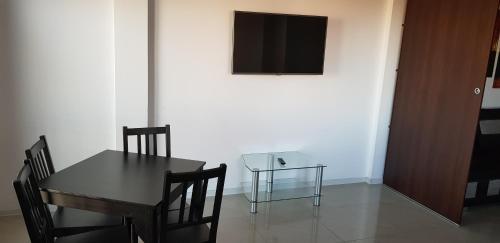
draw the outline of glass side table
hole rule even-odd
[[[261,202],[266,202],[282,200],[305,198],[313,198],[313,206],[320,206],[323,170],[326,166],[315,161],[307,155],[297,151],[291,151],[289,152],[279,152],[261,153],[245,154],[241,156],[245,167],[252,173],[251,191],[245,194],[250,203],[250,213],[257,213],[257,204]],[[308,186],[278,191],[274,191],[274,176],[275,172],[288,170],[315,170],[315,176],[314,187]],[[265,191],[259,193],[259,178],[262,172],[266,173],[265,187]]]

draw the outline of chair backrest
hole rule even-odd
[[[169,203],[163,203],[161,210],[161,221],[160,242],[164,243],[168,242],[168,231],[197,225],[210,223],[210,230],[208,242],[216,242],[217,231],[222,199],[226,170],[227,166],[221,163],[220,167],[197,172],[179,173],[166,172],[164,181],[163,202],[170,202],[170,195],[172,184],[181,183],[182,189],[181,204],[178,213],[179,215],[176,223],[168,223]],[[212,214],[211,216],[202,217],[205,205],[205,201],[209,180],[217,178],[217,182]],[[187,219],[185,218],[186,204],[186,200],[189,186],[193,185],[191,201],[189,208],[189,213]]]
[[[42,180],[46,178],[55,172],[48,144],[45,136],[42,135],[38,141],[29,149],[25,150],[26,157],[30,164],[32,170],[35,175],[35,177],[38,181]]]
[[[37,181],[31,168],[29,165],[25,164],[21,170],[18,176],[13,183],[18,199],[31,242],[36,243],[54,243],[54,238],[52,235],[53,224],[52,219],[48,210],[41,197]]]
[[[484,154],[490,154],[494,157],[500,155],[500,151],[497,149],[500,145],[500,109],[481,109],[477,129],[474,148],[474,152],[475,154],[479,153]]]
[[[163,127],[157,127],[135,128],[129,128],[125,126],[123,128],[123,138],[124,152],[128,152],[128,136],[137,136],[137,152],[141,155],[142,147],[142,136],[146,137],[145,138],[145,155],[158,155],[157,150],[157,134],[165,134],[166,157],[171,157],[171,152],[170,129],[170,125],[167,125]],[[153,143],[153,151],[151,151],[150,140],[152,136]]]

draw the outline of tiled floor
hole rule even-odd
[[[464,213],[464,225],[460,227],[455,226],[430,213],[381,185],[353,184],[347,185],[324,187],[321,207],[317,208],[313,207],[311,200],[294,200],[275,202],[268,204],[259,204],[258,214],[252,216],[248,212],[248,203],[244,197],[240,195],[224,196],[218,238],[218,242],[229,243],[257,243],[264,242],[275,243],[282,242],[286,243],[323,242],[357,242],[361,243],[372,242],[404,243],[409,242],[437,242],[441,243],[452,242],[456,243],[471,242],[500,242],[500,205],[466,209]],[[24,224],[20,216],[0,217],[0,242],[29,242],[26,233]]]

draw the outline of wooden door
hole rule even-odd
[[[475,94],[474,89],[484,89],[489,54],[498,4],[498,0],[408,0],[396,89],[384,178],[385,184],[457,223],[460,223],[477,121],[483,94]]]

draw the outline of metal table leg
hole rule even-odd
[[[268,193],[272,193],[273,189],[273,185],[274,165],[274,155],[270,154],[268,158],[268,170],[266,173],[267,178],[266,179],[267,184],[266,189],[266,190]]]
[[[258,197],[259,177],[259,173],[258,169],[253,169],[252,174],[252,188],[251,193],[250,212],[253,213],[257,213],[257,205]]]
[[[321,193],[322,185],[323,170],[323,166],[320,164],[318,164],[316,168],[316,176],[315,187],[314,200],[313,205],[316,206],[320,206]]]

